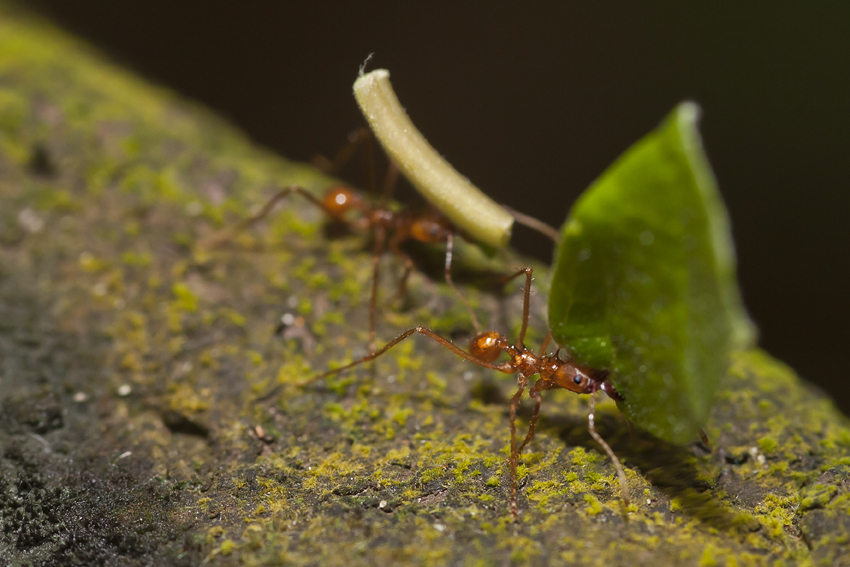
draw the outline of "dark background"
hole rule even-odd
[[[733,220],[744,300],[762,331],[761,345],[837,398],[845,413],[850,413],[850,389],[841,353],[847,346],[848,276],[850,272],[848,138],[850,127],[850,2],[675,3],[538,3],[533,6],[490,2],[262,2],[145,0],[30,0],[26,3],[97,45],[121,63],[206,104],[234,121],[257,141],[290,158],[305,160],[317,153],[334,154],[350,130],[363,123],[350,90],[359,67],[369,53],[376,53],[368,68],[389,68],[395,89],[415,124],[455,167],[495,199],[558,226],[577,195],[627,147],[655,126],[681,99],[692,99],[703,105],[703,137]],[[537,236],[520,232],[515,242],[525,252],[549,260],[552,247]]]

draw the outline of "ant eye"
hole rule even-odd
[[[574,378],[574,382],[577,384],[581,384],[582,380],[581,376],[577,374]]]

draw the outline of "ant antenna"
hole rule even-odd
[[[513,217],[515,221],[542,234],[550,239],[557,244],[560,237],[558,230],[546,223],[540,220],[525,214],[505,205],[501,206]]]

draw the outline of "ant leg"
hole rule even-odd
[[[557,229],[540,220],[515,210],[502,204],[502,206],[505,210],[513,216],[514,220],[519,223],[532,229],[549,238],[556,243],[559,241],[560,235]]]
[[[382,355],[396,345],[416,333],[426,336],[468,361],[483,367],[509,374],[515,373],[516,369],[508,362],[497,365],[481,360],[460,348],[431,330],[423,327],[415,327],[404,332],[380,349],[346,365],[317,375],[298,385],[303,386],[316,380],[342,372],[356,366],[370,361]]]
[[[505,285],[522,274],[526,274],[526,283],[524,293],[523,318],[522,326],[517,343],[518,348],[523,346],[523,344],[525,335],[527,330],[530,310],[529,311],[531,283],[533,278],[533,269],[529,267],[519,270],[504,280]]]
[[[399,281],[398,288],[395,295],[394,300],[400,300],[405,296],[407,283],[414,266],[413,262],[408,255],[401,252],[396,253],[402,257],[404,264],[404,271]]]
[[[623,418],[626,424],[630,434],[630,438],[633,443],[636,442],[636,435],[632,424],[630,420],[621,412],[620,414]]]
[[[406,237],[406,233],[397,231],[389,238],[387,246],[392,253],[402,259],[404,266],[404,271],[401,276],[396,294],[393,300],[401,300],[404,296],[408,279],[414,267],[414,263],[410,256],[401,249],[400,244]]]
[[[392,199],[399,174],[398,166],[394,162],[390,161],[384,180],[382,188],[382,200],[387,201],[393,200]]]
[[[707,448],[711,449],[711,445],[708,437],[704,430],[701,427],[699,430],[699,435],[702,442]]]
[[[611,460],[614,467],[617,473],[621,489],[623,501],[627,507],[630,502],[628,486],[625,473],[619,460],[610,447],[598,433],[595,429],[594,421],[595,419],[595,398],[596,390],[594,389],[590,395],[590,408],[588,416],[588,430],[593,438],[603,449]]]
[[[275,205],[286,197],[291,193],[296,193],[302,195],[310,202],[321,209],[327,214],[333,218],[333,214],[325,207],[324,203],[305,189],[297,185],[292,185],[278,191],[261,207],[259,211],[249,216],[233,226],[225,228],[216,232],[199,242],[199,246],[208,250],[213,249],[231,240],[267,216],[271,212]]]
[[[320,155],[313,158],[313,163],[324,173],[328,175],[337,175],[351,159],[359,148],[365,145],[364,156],[364,167],[368,189],[374,190],[375,186],[374,163],[374,142],[371,130],[367,127],[363,126],[349,133],[347,142],[340,148],[332,160]]]
[[[550,329],[547,334],[542,343],[538,351],[538,358],[543,357],[548,346],[552,339],[552,333]],[[555,356],[557,357],[557,351]]]
[[[467,310],[475,329],[476,333],[481,333],[481,327],[473,309],[467,298],[455,284],[451,276],[451,268],[453,253],[453,233],[448,231],[446,242],[446,255],[444,269],[444,278],[447,284],[452,288]]]
[[[374,136],[369,128],[361,127],[359,130],[359,135],[364,147],[363,156],[363,164],[366,180],[366,185],[368,190],[372,195],[376,195],[377,188],[376,175],[375,150]]]
[[[511,478],[511,488],[510,505],[511,515],[515,522],[518,517],[517,504],[517,486],[518,482],[517,473],[517,465],[519,452],[516,445],[516,415],[521,396],[524,391],[528,378],[522,375],[518,379],[519,385],[518,390],[511,399],[510,404],[510,419],[511,441],[510,443],[511,451],[509,462]]]
[[[532,414],[527,435],[522,443],[517,450],[517,453],[520,454],[526,445],[534,438],[536,425],[538,420],[542,397],[538,388],[539,381],[530,389],[529,394],[535,401],[535,405]]]
[[[453,255],[453,233],[448,232],[446,242],[446,255],[444,267],[444,278],[447,284],[451,287],[466,309],[474,326],[476,333],[481,333],[481,326],[469,301],[454,282],[451,276],[451,267]],[[406,284],[414,266],[413,260],[400,248],[399,242],[403,233],[395,233],[389,240],[388,246],[393,253],[401,257],[403,260],[405,268],[396,295],[396,299],[402,298],[406,290]]]
[[[373,272],[371,293],[369,311],[369,350],[370,354],[374,353],[376,349],[375,338],[376,340],[376,313],[377,297],[380,275],[380,260],[383,253],[386,239],[386,232],[382,226],[377,225],[374,232],[375,242],[375,246],[373,254]]]

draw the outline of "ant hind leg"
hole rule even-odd
[[[399,343],[416,333],[426,336],[468,361],[483,367],[509,374],[515,373],[515,369],[508,363],[497,365],[481,360],[460,348],[431,330],[423,327],[414,327],[404,332],[378,350],[350,363],[340,367],[314,376],[298,385],[303,386],[307,385],[319,379],[336,374],[372,360],[382,355]]]
[[[510,446],[511,452],[509,462],[511,481],[510,508],[512,518],[516,521],[518,517],[517,494],[518,476],[517,472],[519,451],[516,442],[516,416],[522,393],[525,389],[524,377],[520,377],[520,383],[517,391],[510,400],[510,427],[511,435]]]
[[[250,228],[255,224],[269,215],[277,204],[292,193],[300,194],[313,204],[331,216],[324,203],[304,188],[294,184],[278,191],[255,213],[247,217],[233,226],[226,227],[201,240],[198,244],[202,249],[211,250],[231,241],[237,236]]]

